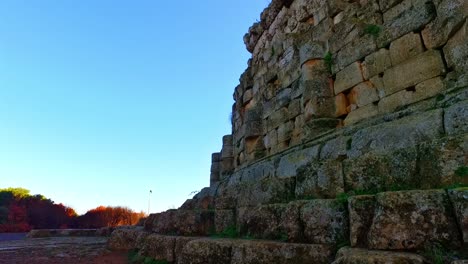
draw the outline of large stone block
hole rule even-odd
[[[408,33],[421,29],[432,20],[433,20],[436,15],[435,7],[432,1],[420,0],[404,0],[384,13],[384,22],[383,29],[377,38],[377,44],[379,48],[385,47],[394,40]]]
[[[306,148],[302,150],[295,151],[285,155],[280,158],[278,166],[276,170],[276,176],[282,178],[293,177],[297,175],[297,169],[302,166],[313,160],[318,158],[319,146],[313,146],[315,147]]]
[[[419,255],[412,253],[397,252],[387,251],[371,250],[354,248],[345,247],[340,249],[337,254],[335,261],[331,264],[388,264],[392,263],[397,264],[423,264],[427,263],[426,259]]]
[[[296,198],[335,198],[339,194],[344,192],[343,171],[341,162],[336,160],[328,160],[324,161],[313,161],[302,167],[298,170],[296,182],[296,190],[295,188]]]
[[[468,135],[465,134],[455,136],[432,140],[421,144],[418,149],[418,165],[420,177],[424,187],[428,188],[443,187],[457,185],[468,185],[468,177],[460,173],[467,164],[468,150]]]
[[[333,56],[333,65],[332,69],[334,73],[335,73],[343,69],[349,65],[359,60],[363,60],[367,56],[371,54],[377,50],[377,47],[375,37],[369,34],[357,38],[347,45],[341,49],[338,53]]]
[[[346,205],[337,200],[327,199],[329,200],[321,199],[308,201],[302,208],[300,217],[304,227],[304,236],[306,241],[315,244],[336,244],[347,240],[349,235],[349,224]]]
[[[130,250],[140,248],[143,246],[146,238],[150,233],[141,230],[135,229],[118,229],[113,231],[108,241],[108,248],[112,250]]]
[[[422,35],[424,40],[425,46],[430,49],[433,48],[437,48],[445,44],[450,36],[452,36],[455,32],[465,20],[468,15],[468,5],[467,1],[463,0],[442,0],[437,6],[437,17],[422,31]],[[465,43],[466,41],[466,32],[465,34]]]
[[[446,133],[450,135],[459,134],[468,132],[468,100],[466,100],[453,105],[445,109],[444,121],[445,129]]]
[[[278,142],[282,142],[290,140],[291,138],[294,127],[294,123],[292,121],[288,121],[288,122],[281,124],[280,125],[277,130],[277,136]]]
[[[422,113],[420,113],[382,124],[368,127],[360,130],[353,134],[349,150],[347,153],[350,158],[359,157],[366,153],[373,152],[383,154],[391,152],[398,149],[404,149],[416,145],[429,139],[437,138],[444,133],[442,121],[442,109],[438,109]]]
[[[375,197],[372,195],[364,195],[360,196],[353,196],[348,199],[348,207],[350,222],[350,243],[352,247],[358,247],[367,248],[367,242],[368,231],[374,217],[375,205]]]
[[[227,263],[231,263],[231,256],[232,242],[228,240],[201,239],[200,239],[190,241],[184,246],[179,258],[178,264],[212,264]]]
[[[214,211],[188,210],[171,210],[154,215],[150,224],[145,224],[145,229],[161,234],[166,234],[189,235],[189,236],[196,235],[208,235],[214,228]]]
[[[156,234],[152,234],[147,236],[142,247],[139,252],[141,255],[146,256],[153,258],[157,260],[164,260],[170,262],[175,262],[174,248],[175,250],[176,237],[166,236]]]
[[[234,210],[216,210],[215,213],[215,229],[216,233],[222,233],[222,232],[227,230],[230,228],[234,228],[236,224],[235,214]]]
[[[267,121],[267,127],[268,131],[272,131],[271,130],[276,128],[283,123],[287,122],[289,119],[289,113],[288,108],[284,107],[279,109],[278,110],[273,112],[270,116]]]
[[[447,62],[447,66],[456,70],[457,71],[466,73],[468,70],[468,48],[466,44],[468,40],[468,20],[446,44],[443,50],[444,50],[445,58]],[[464,1],[467,6],[467,1]],[[465,7],[466,10],[468,7]]]
[[[322,59],[325,53],[326,53],[322,43],[314,42],[307,42],[301,45],[300,44],[299,51],[300,63],[301,65],[310,60],[315,59]]]
[[[391,43],[389,51],[390,55],[391,63],[393,65],[397,65],[412,57],[416,56],[424,51],[424,48],[421,41],[421,37],[419,34],[411,32],[396,40]]]
[[[384,155],[380,155],[373,153],[367,153],[356,158],[348,159],[343,161],[345,184],[347,191],[357,190],[371,192],[385,191],[393,189],[416,187],[417,188],[422,186],[424,180],[418,177],[417,158],[417,150],[414,146],[387,153]]]
[[[357,85],[349,92],[348,97],[349,103],[352,104],[359,106],[357,107],[362,107],[378,101],[379,101],[379,97],[377,93],[377,89],[374,86],[372,82],[366,81],[368,82],[363,82]]]
[[[300,209],[303,203],[299,202],[290,203],[265,205],[251,208],[239,208],[237,216],[237,224],[240,235],[247,235],[256,238],[287,241],[292,241],[299,242],[303,240],[300,219],[299,215]]]
[[[364,81],[361,64],[359,62],[355,62],[336,74],[336,80],[334,84],[334,88],[335,94],[338,94]]]
[[[364,78],[367,80],[372,77],[381,73],[392,66],[389,50],[385,49],[381,49],[374,53],[373,53],[365,58],[365,62],[363,64],[363,70]]]
[[[457,189],[453,189],[448,191],[451,200],[453,205],[456,216],[458,221],[459,227],[463,234],[463,239],[465,244],[468,243],[468,188],[459,188]],[[465,168],[465,177],[467,177],[466,173],[467,167],[463,167]]]
[[[408,90],[402,90],[381,99],[378,105],[380,113],[389,113],[394,111],[399,110],[405,106],[437,95],[445,90],[445,86],[441,77],[436,77],[417,84],[414,90],[406,91]]]
[[[232,246],[232,257],[231,264],[255,264],[259,263],[280,264],[288,263],[303,264],[315,263],[318,264],[324,264],[329,263],[333,253],[331,247],[323,245],[298,244],[261,241],[250,241],[248,242],[238,243]]]
[[[454,248],[458,248],[461,244],[461,239],[455,219],[452,215],[450,202],[446,192],[443,190],[430,190],[426,191],[417,191],[389,192],[377,194],[376,197],[377,204],[372,226],[370,227],[369,236],[369,248],[374,249],[408,250],[421,249],[433,243],[439,243]]]
[[[335,117],[336,110],[335,105],[335,99],[332,97],[313,97],[311,100],[307,101],[307,102],[304,107],[304,116],[306,121],[308,121],[312,119],[321,118],[330,118]]]
[[[373,117],[379,114],[377,105],[372,104],[368,104],[368,105],[361,107],[351,111],[347,116],[344,121],[345,126],[346,125],[350,125],[359,122],[359,121]]]
[[[427,80],[445,73],[445,68],[442,57],[439,51],[429,50],[398,65],[391,68],[384,72],[383,80],[385,95],[387,96],[406,88],[414,86],[422,81]]]

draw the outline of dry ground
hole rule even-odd
[[[0,234],[0,264],[89,264],[93,263],[100,264],[127,264],[127,256],[126,252],[111,252],[106,249],[107,238],[101,237],[66,237],[44,238],[25,239],[23,235],[19,235],[9,236]]]

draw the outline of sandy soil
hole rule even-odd
[[[101,237],[72,237],[50,238],[45,238],[25,239],[24,236],[11,236],[9,240],[6,235],[0,235],[0,264],[89,264],[93,263],[98,264],[127,264],[127,252],[111,252],[106,249],[107,238]]]

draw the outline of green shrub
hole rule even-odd
[[[466,166],[462,166],[458,167],[455,171],[455,175],[459,177],[467,177],[468,175],[468,167]]]
[[[333,61],[332,54],[329,52],[327,52],[324,57],[324,60],[328,70],[331,74],[332,71],[332,67]]]
[[[378,37],[381,31],[381,28],[377,25],[371,24],[367,24],[364,29],[364,33],[371,35],[375,37]]]

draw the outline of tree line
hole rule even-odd
[[[27,232],[33,229],[53,229],[76,228],[96,228],[126,225],[136,225],[141,219],[145,217],[145,213],[141,212],[136,212],[126,207],[120,207],[100,206],[87,212],[82,215],[78,215],[75,210],[60,203],[58,204],[42,195],[31,195],[29,190],[22,188],[8,188],[4,189],[0,189],[0,232]]]

